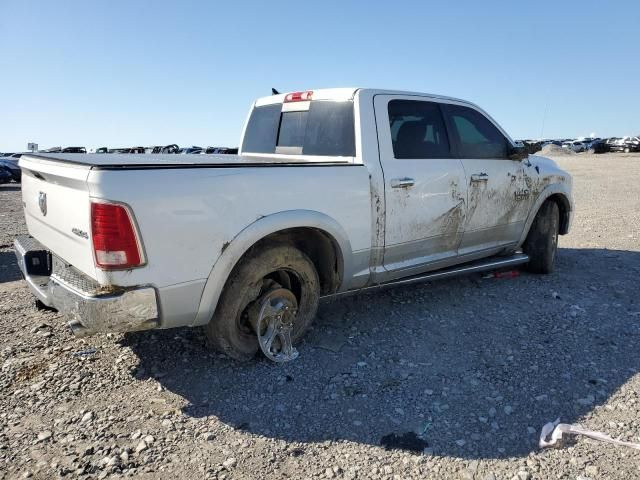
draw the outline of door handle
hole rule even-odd
[[[478,174],[472,174],[471,177],[471,182],[487,182],[489,177],[486,173],[480,173]]]
[[[391,187],[394,188],[407,188],[411,187],[415,184],[415,180],[413,178],[403,177],[404,178],[400,178],[392,179],[390,182]]]

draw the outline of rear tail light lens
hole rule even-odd
[[[313,92],[314,91],[307,91],[305,92],[296,92],[290,93],[286,95],[284,101],[285,103],[303,101],[308,101],[312,100]]]
[[[117,204],[97,202],[91,202],[91,221],[92,237],[96,266],[104,270],[133,268],[142,265],[142,255],[132,216],[127,207]]]

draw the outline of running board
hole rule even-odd
[[[369,293],[375,291],[398,286],[409,285],[474,273],[514,266],[523,264],[529,262],[529,256],[522,253],[517,253],[509,257],[494,257],[445,269],[435,271],[420,275],[400,279],[393,281],[359,289],[322,296],[321,300],[329,300],[362,293]]]

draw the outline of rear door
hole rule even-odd
[[[376,95],[374,101],[381,164],[384,172],[385,201],[386,207],[384,261],[386,273],[384,280],[391,279],[438,267],[455,257],[462,237],[466,206],[466,186],[464,170],[460,161],[452,156],[449,139],[439,104],[422,97],[408,96]]]
[[[508,153],[510,142],[494,124],[480,111],[463,105],[447,104],[443,108],[455,155],[460,158],[466,174],[468,205],[463,235],[459,251],[460,255],[484,251],[489,251],[519,241],[526,220],[529,192],[525,184],[523,164],[520,160],[509,160]]]

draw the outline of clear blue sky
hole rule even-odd
[[[134,1],[0,0],[0,151],[23,151],[30,140],[44,148],[58,146],[114,147],[176,143],[182,145],[237,145],[248,108],[254,98],[270,94],[271,86],[283,91],[339,86],[365,86],[430,92],[465,98],[482,106],[516,138],[540,137],[546,110],[544,137],[582,136],[594,132],[600,136],[640,134],[640,1],[558,1],[510,2],[474,1],[342,1],[294,2]]]

